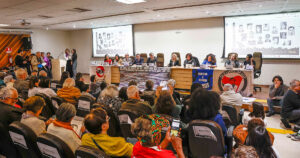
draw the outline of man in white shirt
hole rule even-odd
[[[243,103],[243,98],[241,94],[240,93],[236,93],[234,90],[232,85],[230,84],[225,84],[223,90],[224,88],[224,92],[220,95],[221,99],[222,105],[232,105],[236,110],[238,114],[240,110]]]

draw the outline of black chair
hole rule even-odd
[[[33,158],[39,158],[41,157],[41,153],[40,153],[36,143],[37,139],[37,137],[33,130],[31,129],[27,126],[23,124],[18,121],[16,121],[9,125],[9,133],[11,138],[17,149],[22,156],[24,158],[30,157]]]
[[[107,132],[108,135],[113,137],[117,137],[122,136],[121,128],[120,126],[120,122],[118,118],[114,112],[113,112],[112,108],[109,107],[104,105],[95,104],[94,103],[93,108],[100,107],[104,109],[109,117],[110,117],[109,121],[109,125],[110,127]]]
[[[219,156],[223,157],[225,153],[225,147],[224,138],[221,127],[215,122],[206,120],[205,121],[201,120],[194,120],[189,123],[188,132],[188,133],[189,155],[193,158],[208,158],[212,156]]]
[[[254,52],[253,55],[253,59],[256,63],[256,64],[254,68],[254,79],[259,78],[261,74],[261,70],[263,61],[262,54],[261,52]],[[257,91],[256,89],[260,89],[258,90],[261,91],[261,87],[255,86],[254,85],[254,90]]]
[[[142,99],[147,102],[152,106],[153,106],[155,101],[155,97],[152,95],[144,95],[140,97],[142,98]]]
[[[76,109],[77,111],[76,115],[80,117],[84,117],[89,113],[91,109],[93,104],[94,104],[94,100],[91,97],[87,96],[80,96],[78,99],[78,103],[76,105]]]
[[[56,109],[53,105],[51,99],[46,95],[42,93],[39,93],[34,96],[39,96],[43,98],[46,104],[46,105],[43,109],[40,115],[43,117],[46,117],[44,118],[48,119],[54,115],[55,115],[56,110],[54,109]]]
[[[51,96],[51,101],[54,108],[55,113],[56,111],[59,107],[64,101],[64,99],[60,97],[56,96],[52,97]]]
[[[193,60],[194,58],[195,64],[196,67],[200,67],[200,63],[197,57],[196,56],[192,56]]]
[[[132,134],[131,129],[131,124],[136,120],[134,119],[138,118],[138,114],[133,111],[127,110],[120,110],[118,113],[118,117],[120,122],[120,126],[123,137],[128,138],[134,138],[136,137]]]
[[[230,118],[232,124],[230,124],[234,126],[234,127],[238,125],[239,123],[238,114],[236,110],[233,106],[227,105],[222,105],[222,110],[226,111],[228,114],[228,115]],[[227,128],[229,127],[228,125]]]
[[[75,156],[73,152],[69,146],[62,140],[56,136],[53,135],[48,133],[44,133],[37,137],[37,143],[40,153],[42,153],[42,157],[45,158],[75,158]]]
[[[78,158],[111,158],[107,155],[102,151],[98,149],[88,146],[81,146],[77,148],[75,152],[75,156]]]
[[[0,122],[0,155],[2,155],[8,158],[17,158],[21,157],[20,153],[19,152],[12,141],[8,131],[8,128],[6,127]]]
[[[164,67],[164,54],[162,53],[158,53],[157,56],[157,64],[156,62],[157,67]]]

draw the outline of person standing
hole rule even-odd
[[[76,49],[72,49],[71,53],[72,51],[72,65],[73,75],[75,78],[77,71],[77,54]]]
[[[71,78],[72,77],[73,77],[72,60],[72,54],[71,54],[69,49],[67,49],[69,48],[65,49],[65,55],[64,56],[67,61],[66,66],[66,71],[69,72]]]
[[[38,71],[39,71],[39,68],[44,61],[43,60],[41,57],[41,52],[36,52],[36,55],[32,57],[31,61],[32,69]]]
[[[52,77],[52,61],[53,57],[52,57],[50,52],[47,52],[47,56],[46,56],[48,60],[48,61],[47,65],[46,65],[49,71],[48,70],[48,75],[51,79]]]
[[[20,68],[26,68],[26,65],[27,61],[23,58],[22,54],[23,56],[23,51],[22,50],[18,50],[17,55],[15,58],[15,65]]]

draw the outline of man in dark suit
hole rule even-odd
[[[1,154],[7,157],[18,157],[17,152],[9,137],[8,130],[8,125],[15,121],[20,121],[23,111],[24,110],[14,107],[15,104],[18,100],[18,93],[16,89],[11,87],[6,87],[1,89],[0,94],[0,124],[1,128],[0,137],[0,154]]]
[[[142,65],[144,63],[144,59],[140,57],[140,54],[136,54],[136,57],[133,63],[133,65]]]

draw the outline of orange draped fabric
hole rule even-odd
[[[13,60],[13,65],[15,65],[14,62],[14,60],[17,54],[17,51],[20,49],[22,49],[22,38],[26,37],[30,37],[30,35],[28,34],[0,34],[0,68],[2,68],[6,66],[12,66],[10,65],[9,64],[9,55],[11,55]],[[6,48],[8,47],[12,49],[12,52],[9,54],[6,53]],[[23,55],[24,57],[30,54],[31,53],[30,49],[29,51],[26,51]]]

